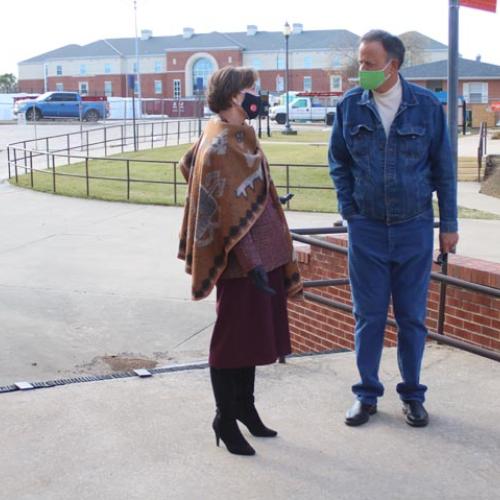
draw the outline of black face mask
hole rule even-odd
[[[245,92],[244,95],[244,99],[241,106],[246,113],[249,119],[253,119],[257,117],[259,113],[261,105],[261,100],[260,96]]]

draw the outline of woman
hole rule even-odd
[[[211,380],[217,408],[213,426],[218,446],[220,438],[232,454],[252,455],[256,452],[245,439],[238,428],[237,420],[245,424],[254,436],[273,437],[278,434],[263,424],[254,405],[255,366],[269,364],[291,351],[286,302],[286,296],[299,293],[302,287],[297,266],[293,260],[292,242],[280,202],[270,177],[268,164],[257,140],[254,129],[244,121],[258,116],[260,101],[255,92],[256,73],[250,68],[225,67],[215,72],[210,80],[207,99],[209,107],[216,115],[208,123],[201,137],[181,161],[181,170],[189,184],[180,239],[179,258],[186,260],[186,271],[192,275],[192,297],[197,300],[207,297],[216,284],[217,290],[217,315],[210,346],[209,360]]]

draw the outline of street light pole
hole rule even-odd
[[[452,158],[456,168],[458,168],[458,90],[458,73],[459,43],[459,4],[458,0],[449,0],[449,45],[448,68],[448,99],[447,101],[448,121],[452,153]]]
[[[137,0],[134,0],[133,4],[134,6],[134,14],[135,36],[135,49],[136,69],[135,73],[136,73],[137,96],[139,100],[139,106],[141,106],[141,92],[140,69],[139,45],[138,31],[137,16]],[[135,93],[135,86],[134,91]]]
[[[287,21],[284,26],[285,48],[285,80],[286,102],[286,121],[285,128],[282,132],[282,134],[289,135],[296,135],[297,131],[292,129],[290,125],[289,116],[289,39],[291,32],[290,26]]]

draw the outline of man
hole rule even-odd
[[[444,253],[452,252],[458,242],[456,192],[456,175],[443,108],[432,92],[407,82],[398,72],[404,61],[405,48],[400,39],[384,31],[374,29],[362,37],[359,49],[359,68],[360,86],[348,91],[338,105],[329,151],[330,174],[335,184],[341,214],[348,224],[349,242],[349,273],[354,307],[356,360],[361,380],[351,388],[357,400],[347,413],[345,423],[351,426],[364,425],[377,410],[377,399],[383,395],[384,389],[378,375],[388,308],[391,296],[398,332],[398,362],[402,380],[397,386],[407,424],[423,428],[428,422],[428,415],[423,405],[427,387],[420,383],[420,372],[427,331],[425,325],[427,294],[433,255],[433,227],[432,192],[437,191],[440,220],[440,250]]]

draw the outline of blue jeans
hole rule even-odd
[[[424,401],[427,387],[420,383],[420,372],[427,331],[425,324],[427,298],[433,254],[433,214],[430,210],[406,222],[390,225],[367,218],[361,215],[355,215],[348,220],[349,243],[349,270],[355,321],[355,345],[357,366],[362,380],[351,388],[357,398],[367,404],[376,404],[377,398],[383,395],[384,388],[379,379],[378,374],[384,339],[384,334],[389,303],[391,296],[398,329],[398,361],[402,382],[397,385],[397,391],[403,401],[412,400]]]

